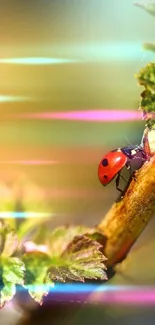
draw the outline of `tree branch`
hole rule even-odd
[[[133,179],[128,189],[125,194],[124,198],[118,203],[113,204],[110,210],[101,222],[98,227],[101,232],[105,235],[107,239],[105,249],[104,251],[105,255],[108,259],[106,263],[108,267],[113,266],[117,263],[122,261],[125,258],[131,247],[137,239],[148,223],[152,217],[155,210],[155,156],[153,156],[150,161],[145,163],[141,169],[136,173],[136,180]]]

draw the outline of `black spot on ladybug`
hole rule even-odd
[[[108,178],[107,175],[104,175],[103,178],[106,179]]]
[[[104,167],[108,166],[108,159],[106,158],[102,160],[102,164]]]

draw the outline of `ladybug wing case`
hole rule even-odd
[[[113,179],[122,168],[123,168],[127,161],[127,156],[122,152],[118,150],[116,151],[111,152],[104,156],[99,165],[98,170],[98,176],[101,183],[101,184],[105,186],[113,180]]]

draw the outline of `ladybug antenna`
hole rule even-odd
[[[124,136],[124,137],[128,143],[129,144],[134,148],[135,148],[135,145],[132,144],[127,137]],[[137,148],[141,149],[142,147],[141,143],[140,145],[136,145]]]
[[[124,137],[128,143],[129,144],[134,148],[134,146],[125,135]]]

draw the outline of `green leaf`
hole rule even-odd
[[[23,285],[24,283],[24,274],[25,268],[24,263],[18,258],[14,257],[4,258],[4,257],[0,259],[1,279],[1,283],[3,284],[2,288],[0,292],[0,307],[2,307],[12,299],[16,292],[16,285]]]
[[[14,282],[12,283],[23,285],[24,283],[23,279],[25,267],[23,263],[19,258],[15,257],[10,257],[8,258],[2,258],[1,261],[1,265],[3,272],[2,276],[3,280],[3,282]]]
[[[146,127],[150,128],[148,129],[153,129],[155,124],[155,94],[148,90],[144,90],[141,94],[142,99],[140,104],[140,108],[143,112],[143,118],[146,122]]]
[[[46,279],[49,281],[58,282],[62,282],[79,281],[84,282],[84,277],[80,274],[80,270],[78,274],[76,273],[76,269],[72,268],[70,268],[69,264],[63,260],[59,259],[58,261],[57,259],[57,266],[55,265],[51,266],[48,272]]]
[[[31,252],[24,254],[23,259],[26,269],[25,282],[25,286],[28,290],[31,297],[35,299],[35,301],[36,301],[41,304],[42,302],[43,296],[45,296],[49,291],[51,285],[52,287],[52,285],[51,281],[49,286],[49,284],[47,278],[46,280],[47,271],[49,267],[51,264],[51,259],[47,254],[40,252],[38,252],[34,251],[36,252]]]
[[[153,113],[148,116],[152,116],[153,119],[153,115],[155,112],[155,93],[150,92],[152,91],[146,90],[141,93],[141,95],[142,99],[140,105],[140,109],[143,110],[143,114],[145,118],[145,115],[148,115],[148,113]]]
[[[136,76],[137,80],[138,80],[139,84],[144,86],[146,90],[148,90],[152,92],[150,93],[155,93],[155,63],[150,63],[148,64],[142,69],[140,71]]]
[[[139,2],[136,2],[135,5],[143,9],[149,13],[150,14],[154,16],[155,16],[155,2],[151,1],[150,2],[148,1],[143,1]]]
[[[62,282],[69,281],[80,281],[84,282],[85,279],[94,279],[107,280],[107,276],[105,271],[107,267],[103,263],[106,259],[101,251],[102,245],[97,242],[98,241],[93,240],[86,235],[80,235],[82,236],[77,236],[70,242],[60,258],[53,262],[53,264],[48,271],[47,279],[49,280]]]
[[[9,257],[9,256],[13,255],[14,252],[17,251],[19,245],[18,238],[18,237],[14,230],[8,225],[1,222],[0,225],[0,250],[1,256]]]
[[[149,120],[147,124],[148,127],[150,131],[153,130],[155,130],[155,119],[151,120]],[[155,148],[155,143],[153,145]],[[154,151],[155,153],[155,150]]]
[[[94,229],[89,228],[82,226],[61,226],[52,231],[52,233],[50,229],[48,229],[48,231],[46,234],[44,244],[48,246],[47,247],[49,251],[49,253],[52,257],[52,258],[56,256],[60,256],[67,247],[69,243],[73,240],[74,237],[80,234],[81,235],[87,232],[91,234],[94,230]]]

